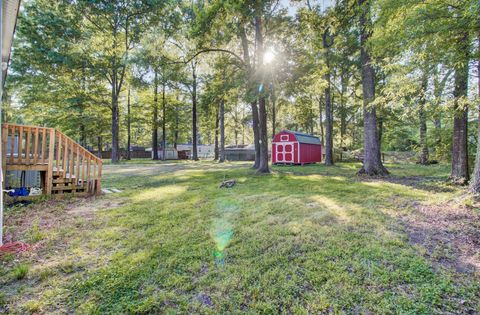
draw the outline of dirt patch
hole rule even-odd
[[[96,212],[111,209],[117,208],[123,205],[125,201],[121,199],[110,200],[101,198],[103,199],[94,199],[87,203],[75,204],[67,209],[67,211],[69,214],[85,216],[87,217],[92,215]]]
[[[430,259],[435,264],[445,267],[454,269],[459,272],[466,273],[474,273],[480,276],[480,212],[467,206],[456,204],[452,202],[440,205],[426,205],[418,203],[413,203],[412,206],[413,211],[401,217],[401,220],[404,224],[411,243],[421,245],[425,250],[424,255]]]
[[[441,178],[433,177],[412,176],[404,177],[396,177],[392,176],[384,177],[373,177],[359,176],[352,181],[370,182],[375,181],[375,182],[380,181],[402,185],[431,192],[452,192],[456,190],[456,186],[448,182]]]
[[[124,203],[123,199],[111,200],[104,198],[87,197],[89,198],[77,198],[62,200],[50,200],[43,202],[32,204],[26,207],[13,208],[8,210],[5,217],[5,242],[22,241],[29,243],[35,242],[35,238],[41,236],[34,233],[48,234],[48,231],[53,229],[61,225],[65,226],[71,224],[81,216],[85,218],[90,219],[94,217],[95,212],[102,210],[112,209],[118,207]],[[38,241],[35,245],[37,247],[41,246],[42,241]]]

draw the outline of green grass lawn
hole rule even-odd
[[[460,270],[454,267],[464,262],[452,246],[417,242],[410,235],[411,229],[403,218],[413,215],[419,206],[466,207],[476,215],[478,211],[461,189],[447,185],[448,166],[387,165],[393,174],[388,180],[357,178],[358,164],[340,164],[336,166],[274,167],[271,175],[257,176],[245,163],[179,162],[134,162],[105,166],[103,187],[119,189],[123,192],[90,199],[39,202],[26,208],[7,209],[7,233],[36,244],[33,250],[19,256],[5,256],[0,267],[0,312],[150,313],[359,313],[425,313],[480,313],[480,269]],[[224,178],[238,180],[233,189],[217,188]],[[430,236],[426,223],[423,233]]]

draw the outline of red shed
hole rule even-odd
[[[322,156],[322,147],[320,139],[315,136],[294,131],[284,130],[274,136],[272,143],[272,164],[305,164],[321,162]]]

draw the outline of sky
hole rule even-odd
[[[294,16],[295,16],[296,12],[298,8],[305,5],[306,1],[306,0],[303,1],[298,3],[293,3],[289,0],[280,0],[280,4],[279,4],[281,8],[287,8],[288,10],[289,15]],[[322,11],[324,10],[335,3],[335,0],[310,0],[310,4],[313,6],[319,6]]]

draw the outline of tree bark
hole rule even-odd
[[[347,124],[346,118],[345,97],[347,86],[344,70],[342,70],[341,78],[341,82],[340,103],[340,146],[343,151],[345,149],[344,144],[346,132]]]
[[[328,41],[328,29],[323,34],[323,46],[326,51],[325,55],[325,59],[327,71],[324,76],[324,80],[328,83],[324,90],[325,106],[325,114],[326,118],[325,123],[325,165],[329,166],[334,165],[333,156],[333,113],[332,104],[331,89],[330,54],[330,44]]]
[[[468,91],[468,78],[469,74],[468,59],[468,34],[464,34],[461,45],[466,58],[465,62],[460,64],[455,70],[455,75],[454,79],[455,83],[454,89],[455,107],[455,113],[453,125],[452,161],[452,169],[450,178],[453,182],[462,185],[466,185],[469,179],[468,162],[468,146],[467,142],[468,132],[468,107],[460,101],[462,97],[467,97]]]
[[[153,111],[152,132],[152,144],[153,160],[157,160],[159,159],[158,152],[159,148],[158,147],[158,72],[156,68],[154,71],[154,98]]]
[[[320,98],[319,101],[319,114],[320,126],[321,142],[324,147],[325,145],[325,135],[324,130],[323,113],[323,105],[322,98]]]
[[[196,161],[198,160],[197,141],[197,85],[196,66],[193,62],[192,65],[192,80],[193,78],[192,85],[192,159]]]
[[[271,95],[272,111],[272,135],[275,135],[276,133],[276,103],[275,86],[273,82],[272,83]]]
[[[259,119],[258,112],[257,99],[255,96],[255,100],[250,101],[251,106],[252,116],[252,126],[254,138],[255,160],[254,165],[251,167],[257,170],[260,165],[260,151],[259,128]],[[241,42],[243,51],[244,61],[246,65],[247,69],[247,73],[249,77],[249,83],[251,83],[250,81],[253,76],[255,65],[254,67],[254,63],[251,63],[249,53],[249,45],[245,30],[243,26],[239,26],[239,35]]]
[[[225,161],[225,123],[224,125],[225,111],[224,101],[223,98],[220,102],[219,115],[219,120],[220,136],[219,157],[219,162],[221,163]]]
[[[254,136],[255,159],[255,161],[253,167],[253,168],[258,169],[260,165],[260,147],[259,126],[259,122],[258,109],[257,102],[256,100],[251,102],[252,118],[252,125]]]
[[[174,148],[177,149],[178,140],[179,134],[179,129],[178,131],[179,125],[179,115],[178,113],[179,109],[177,105],[175,108],[175,123],[174,140]],[[178,102],[178,99],[177,100]]]
[[[86,136],[87,138],[85,126],[83,123],[80,123],[79,130],[80,128],[80,145],[84,147],[86,147]]]
[[[266,102],[264,81],[263,76],[259,81],[259,90],[258,101],[259,107],[258,111],[259,115],[259,132],[260,154],[260,163],[257,172],[260,173],[270,173],[269,164],[268,148],[267,121]],[[265,70],[263,63],[264,58],[263,35],[263,25],[261,12],[257,5],[255,15],[255,31],[257,48],[258,64],[261,71],[259,72],[263,74]]]
[[[219,106],[217,106],[215,114],[216,114],[215,125],[215,137],[214,154],[214,159],[215,161],[219,159],[219,111],[220,103]]]
[[[97,136],[97,145],[98,151],[97,155],[101,160],[102,156],[102,150],[103,146],[102,141],[102,136]]]
[[[470,185],[470,191],[474,193],[475,194],[479,194],[480,192],[480,102],[477,107],[478,114],[477,129],[477,145],[475,162],[474,171],[472,177],[472,179]],[[478,92],[480,96],[480,59],[477,63],[478,83]],[[479,44],[480,42],[480,35],[479,37]],[[480,46],[479,49],[480,51]]]
[[[425,109],[426,101],[426,94],[428,86],[428,75],[426,72],[423,76],[422,81],[420,94],[419,107],[419,120],[420,124],[419,128],[420,138],[420,150],[421,148],[419,163],[422,165],[428,165],[429,154],[427,140],[427,122]]]
[[[162,160],[165,161],[166,159],[166,98],[165,94],[166,84],[167,83],[163,82],[162,89],[162,152],[163,152],[162,156]]]
[[[121,84],[123,77],[118,79],[118,69],[116,57],[116,53],[111,60],[111,99],[112,121],[111,132],[112,130],[112,146],[111,163],[118,163],[119,159],[119,112],[118,99],[121,88]],[[113,39],[112,47],[114,52],[116,52],[117,44],[117,30],[114,26],[112,35]]]
[[[370,35],[370,5],[368,0],[359,0],[358,2],[361,7],[360,22],[360,43],[361,53],[360,57],[362,81],[363,99],[364,129],[364,157],[363,166],[358,174],[364,174],[370,176],[383,176],[388,175],[388,171],[383,165],[381,159],[380,144],[378,140],[377,122],[376,109],[371,104],[375,97],[375,75],[373,67],[371,63],[371,58],[366,46],[367,41]]]
[[[127,93],[127,160],[131,160],[131,109],[130,88],[129,86]]]
[[[114,90],[112,90],[112,106],[111,104],[112,110],[112,149],[111,162],[114,163],[118,163],[119,159],[119,113],[118,100],[118,96]]]

